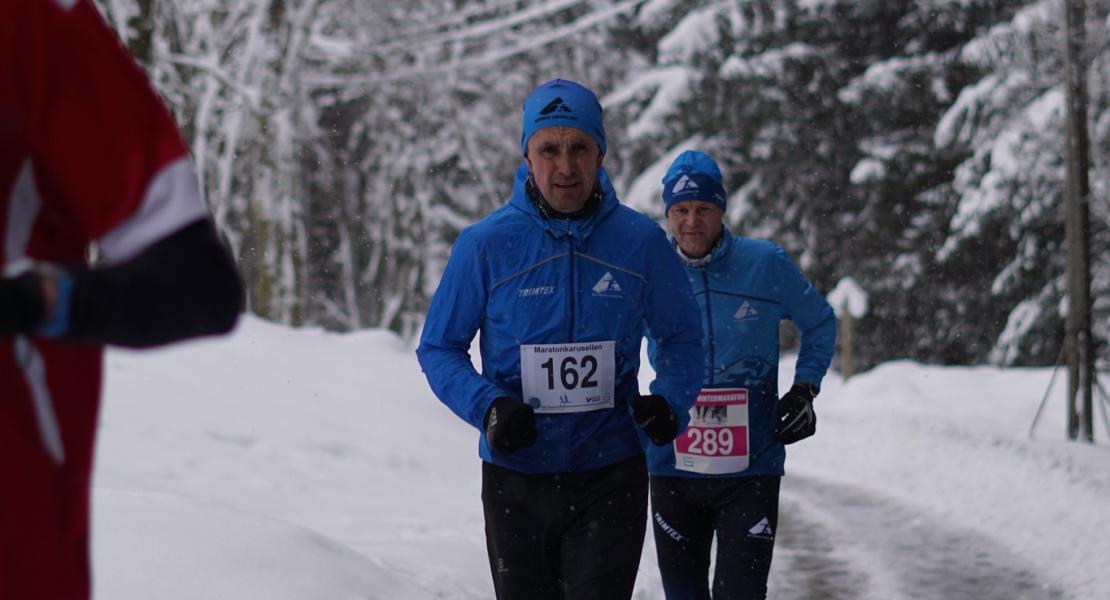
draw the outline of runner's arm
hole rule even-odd
[[[471,361],[469,349],[484,317],[487,295],[480,249],[465,229],[456,241],[439,285],[431,302],[417,351],[419,361],[434,394],[458,416],[480,430],[484,429],[484,418],[494,400],[507,394],[477,372]]]
[[[644,246],[649,258],[648,263],[652,269],[648,276],[645,309],[645,321],[652,340],[652,361],[657,377],[650,385],[651,392],[665,398],[678,418],[678,432],[683,432],[689,421],[689,410],[695,402],[705,375],[705,367],[702,343],[702,328],[698,307],[688,279],[676,253],[667,241],[661,228]]]
[[[801,334],[800,348],[795,371],[795,383],[809,384],[818,387],[826,373],[831,361],[834,350],[836,335],[836,318],[832,309],[820,292],[809,283],[799,269],[780,247],[775,254],[783,277],[784,302],[788,318],[794,322]]]
[[[88,341],[131,347],[148,347],[205,335],[225,333],[233,328],[243,307],[243,288],[231,257],[223,247],[211,222],[203,219],[187,225],[124,263],[103,268],[82,268],[74,271],[68,330],[62,337],[72,340]]]
[[[242,307],[242,288],[232,260],[220,243],[174,120],[145,76],[89,1],[17,3],[23,11],[12,77],[18,83],[11,110],[20,117],[16,131],[27,147],[10,209],[9,234],[5,241],[5,268],[39,284],[21,287],[22,305],[35,307],[21,323],[13,324],[7,332],[31,333],[50,338],[143,347],[231,329]],[[103,266],[75,264],[85,244],[97,241]],[[49,245],[30,228],[37,222],[49,223]]]

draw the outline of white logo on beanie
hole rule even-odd
[[[695,191],[699,189],[699,187],[691,178],[684,174],[676,183],[672,190],[672,194],[678,194],[687,191]]]

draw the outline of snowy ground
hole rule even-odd
[[[389,333],[329,334],[314,330],[297,331],[247,318],[234,336],[145,353],[110,352],[94,496],[94,565],[98,600],[244,600],[492,598],[482,528],[476,434],[431,396],[410,348]],[[1049,369],[937,368],[902,362],[884,365],[845,383],[830,375],[817,402],[818,436],[790,449],[770,597],[777,599],[1061,599],[1098,600],[1110,597],[1110,506],[1110,447],[1064,443],[1061,380],[1032,441],[1027,433],[1050,376]],[[649,532],[636,593],[641,600],[662,598]]]

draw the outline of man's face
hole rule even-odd
[[[548,127],[535,132],[529,140],[525,158],[539,190],[553,209],[565,213],[572,213],[583,207],[594,187],[603,157],[594,139],[583,131],[568,127]]]
[[[705,257],[712,249],[720,235],[723,227],[723,211],[715,204],[708,202],[695,200],[681,202],[672,206],[667,213],[668,222],[679,247],[686,256],[693,258]]]

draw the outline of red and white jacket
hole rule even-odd
[[[85,265],[95,243],[99,262],[108,265],[129,260],[168,235],[208,215],[187,151],[167,108],[90,0],[0,0],[0,259],[6,273],[26,259],[68,265]],[[0,340],[0,549],[0,598],[66,598],[87,596],[88,494],[101,383],[101,346],[22,336]]]
[[[0,232],[5,270],[26,258],[64,264],[85,263],[91,243],[97,243],[100,259],[109,263],[125,260],[184,225],[208,214],[176,125],[148,80],[108,28],[90,1],[4,0],[0,5],[0,164]],[[100,352],[91,348],[55,348],[53,344],[35,340],[23,349],[30,357],[0,350],[0,390],[23,388],[32,395],[70,388],[93,404]],[[51,365],[65,356],[66,382],[51,382]]]

